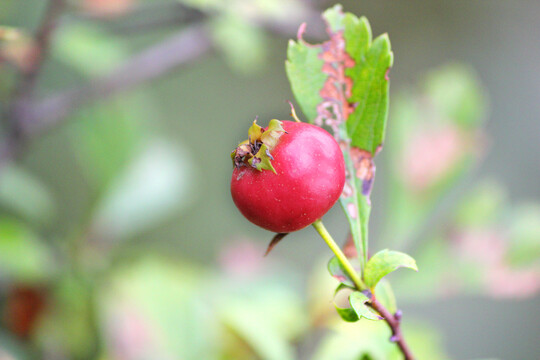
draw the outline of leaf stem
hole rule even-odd
[[[392,331],[391,341],[395,342],[403,354],[405,360],[415,360],[401,332],[400,322],[401,314],[399,313],[393,314],[387,309],[375,298],[374,294],[371,294],[370,300],[367,304],[382,316]],[[318,220],[313,223],[313,226],[335,255],[341,264],[343,268],[355,285],[357,291],[362,291],[368,288],[367,287],[340,248],[333,239],[323,224],[321,220]]]
[[[329,247],[335,255],[341,264],[343,268],[347,274],[353,282],[358,290],[363,290],[368,288],[366,286],[358,274],[354,269],[341,249],[336,243],[325,227],[321,220],[318,220],[313,223],[313,226]]]

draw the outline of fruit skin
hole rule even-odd
[[[314,125],[289,121],[281,121],[286,132],[279,138],[279,142],[271,152],[273,158],[272,163],[276,173],[268,170],[259,171],[253,167],[243,166],[234,168],[231,181],[231,193],[234,202],[242,214],[251,222],[268,230],[279,233],[286,233],[299,230],[311,224],[322,217],[335,203],[339,199],[345,183],[345,165],[343,156],[339,146],[333,137],[325,130]]]

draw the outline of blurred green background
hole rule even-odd
[[[120,93],[80,105],[59,124],[33,138],[19,158],[0,170],[0,289],[4,320],[0,336],[0,358],[91,359],[262,359],[310,358],[331,359],[324,348],[348,348],[334,343],[327,329],[338,325],[316,326],[318,316],[333,317],[329,274],[320,274],[331,254],[310,227],[286,238],[267,259],[261,256],[272,235],[244,220],[229,197],[230,151],[246,137],[249,124],[257,114],[263,125],[272,118],[289,119],[287,100],[293,99],[284,69],[287,42],[301,23],[309,19],[307,39],[320,42],[322,25],[311,16],[334,3],[319,1],[189,1],[184,2],[195,14],[214,46],[198,59]],[[428,324],[411,330],[412,341],[428,355],[435,327],[445,354],[439,358],[468,359],[540,359],[539,337],[538,254],[540,219],[537,203],[540,199],[540,84],[540,3],[532,1],[342,1],[345,10],[369,18],[375,36],[388,31],[396,58],[391,73],[391,104],[387,146],[377,158],[377,179],[372,197],[371,250],[387,247],[415,250],[420,272],[391,277],[406,322]],[[137,53],[187,29],[186,9],[164,1],[80,1],[70,1],[61,17],[35,91],[38,99],[74,89],[114,72]],[[451,107],[478,119],[459,129],[458,138],[466,138],[466,154],[432,194],[416,195],[393,185],[405,147],[443,117],[447,99]],[[521,285],[505,272],[478,276],[492,265],[467,267],[433,244],[460,231],[477,227],[527,242],[513,253],[531,274]],[[0,111],[6,112],[30,36],[39,23],[47,2],[35,0],[3,0],[0,4],[0,24],[22,32],[17,41],[3,40],[0,66]],[[348,224],[337,205],[324,219],[336,239],[346,239]],[[15,316],[24,303],[40,315],[27,332],[13,324],[23,321]],[[501,294],[484,285],[487,278],[516,284],[516,290]],[[422,276],[423,268],[432,269],[443,263],[450,269],[435,279]],[[478,251],[485,255],[500,243],[489,240]],[[392,358],[384,353],[363,349],[374,359]],[[352,340],[378,332],[363,328]],[[400,193],[401,208],[393,202]],[[452,99],[457,92],[467,99]],[[400,213],[415,213],[405,220]],[[462,253],[475,252],[464,245]],[[469,283],[456,286],[465,277]]]

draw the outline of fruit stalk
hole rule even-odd
[[[353,282],[358,290],[362,291],[368,288],[367,287],[362,280],[358,274],[354,269],[341,249],[336,243],[331,236],[324,225],[321,220],[318,220],[313,223],[313,226],[329,247],[338,259],[346,273]]]
[[[368,305],[380,314],[392,331],[391,341],[395,342],[403,354],[405,360],[415,360],[402,334],[400,324],[401,312],[393,314],[380,303],[375,297],[374,293],[372,293]],[[367,287],[364,283],[347,258],[325,227],[321,220],[318,220],[313,223],[313,226],[335,255],[344,270],[355,285],[356,290],[363,291],[367,289]]]

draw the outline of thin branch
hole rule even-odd
[[[33,50],[32,66],[21,74],[12,96],[11,102],[5,115],[5,118],[10,136],[20,137],[17,120],[25,108],[27,103],[31,100],[35,86],[37,78],[42,68],[44,60],[49,50],[52,35],[65,5],[64,0],[50,0],[42,20],[35,34],[35,42]]]
[[[157,45],[151,47],[134,56],[109,75],[97,79],[82,87],[70,90],[54,95],[29,105],[24,117],[20,119],[24,133],[29,136],[39,133],[43,130],[55,125],[83,104],[89,103],[125,90],[162,75],[179,66],[195,60],[210,50],[212,46],[211,41],[203,28],[203,24],[189,26],[189,28]],[[290,29],[282,24],[270,26],[269,24],[262,24],[269,30],[290,36],[295,33],[296,29]],[[311,34],[318,37],[321,28],[313,26]],[[311,18],[315,13],[308,10],[306,17]]]
[[[83,87],[53,95],[31,105],[23,118],[20,119],[24,133],[28,136],[34,136],[42,131],[55,125],[70,114],[80,106],[118,93],[160,76],[180,66],[189,63],[198,58],[211,49],[211,42],[201,25],[190,27],[158,44],[151,47],[132,57],[109,75],[95,79]]]
[[[21,96],[9,112],[9,118],[17,131],[17,138],[31,138],[48,129],[58,124],[80,106],[118,93],[160,76],[182,65],[193,61],[210,50],[212,46],[211,40],[205,32],[202,24],[194,25],[156,45],[152,46],[129,59],[115,71],[106,76],[98,78],[81,87],[61,92],[47,97],[41,100],[36,100],[28,96]],[[39,28],[46,29],[40,37],[39,43],[45,45],[41,52],[40,64],[43,60],[54,25],[64,0],[52,0],[44,24]],[[23,141],[13,141],[14,135],[8,132],[7,138],[0,147],[0,168],[20,152],[20,148]],[[263,27],[272,32],[282,35],[293,36],[296,32],[296,23],[283,21],[271,22],[259,18]],[[37,75],[41,66],[39,65],[20,88],[25,89],[32,89]],[[319,14],[312,10],[306,9],[304,16],[306,20],[319,18]],[[315,37],[322,35],[321,26],[315,26],[310,29],[311,35]],[[197,19],[203,19],[204,15],[200,18],[197,14]]]
[[[15,101],[19,97],[30,97],[33,92],[37,78],[42,68],[45,59],[49,51],[52,36],[57,24],[59,18],[64,8],[65,4],[65,0],[50,0],[49,2],[41,23],[36,32],[32,63],[32,66],[27,71],[23,72],[15,94]]]
[[[403,354],[405,360],[414,360],[414,357],[407,344],[404,339],[401,329],[400,323],[401,319],[401,313],[399,310],[397,314],[392,314],[373,296],[368,304],[382,316],[391,329],[392,333],[391,341],[395,342],[398,346]]]
[[[111,31],[119,33],[143,33],[149,30],[166,26],[175,23],[175,21],[181,21],[183,25],[199,21],[207,16],[211,17],[220,14],[212,11],[206,12],[196,8],[190,7],[178,2],[170,2],[172,3],[140,4],[132,8],[124,15],[118,18],[97,17],[94,15],[83,12],[75,12],[75,18],[92,21],[96,21],[109,26]],[[326,31],[321,21],[321,13],[315,10],[310,1],[306,1],[299,17],[271,18],[262,15],[252,14],[245,19],[262,27],[271,33],[281,36],[289,37],[294,36],[297,32],[299,24],[306,22],[314,25],[306,30],[306,35],[317,39],[322,38],[326,35]],[[134,23],[123,23],[127,20],[131,20]]]
[[[14,158],[20,151],[25,141],[24,133],[21,128],[19,119],[25,116],[25,112],[32,100],[37,79],[49,50],[52,36],[56,27],[58,20],[62,13],[65,6],[64,0],[50,0],[42,20],[36,31],[33,52],[32,66],[28,69],[21,73],[4,117],[6,136],[0,144],[0,169]]]

